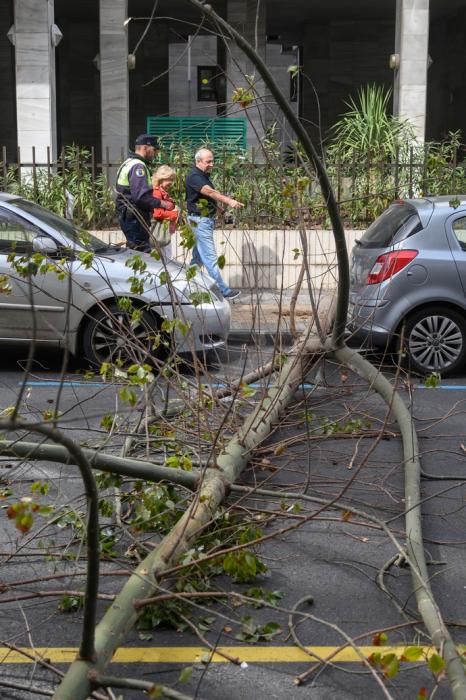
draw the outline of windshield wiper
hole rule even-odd
[[[111,251],[115,252],[121,250],[121,246],[117,244],[107,244],[109,245],[104,245],[93,250],[96,254],[100,254]]]

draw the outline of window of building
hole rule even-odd
[[[218,71],[216,66],[198,66],[198,74],[197,85],[198,101],[217,101],[217,97],[216,80]]]

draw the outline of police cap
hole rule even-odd
[[[152,146],[155,148],[159,147],[158,139],[154,136],[149,134],[140,134],[135,141],[135,146],[144,146],[142,145]]]

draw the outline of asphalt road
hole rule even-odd
[[[317,672],[302,685],[295,685],[297,675],[305,672],[317,655],[325,657],[350,638],[362,635],[357,645],[372,646],[378,630],[387,629],[388,643],[401,650],[410,643],[428,643],[417,617],[409,570],[402,566],[388,565],[396,550],[381,531],[344,511],[324,510],[298,497],[305,494],[330,501],[336,500],[390,522],[393,532],[403,543],[403,458],[397,429],[381,400],[360,379],[329,363],[310,374],[297,394],[293,409],[255,456],[243,477],[243,483],[277,492],[275,497],[231,493],[228,502],[232,509],[246,509],[265,535],[277,533],[257,550],[269,570],[253,585],[279,592],[277,608],[236,606],[232,599],[209,606],[194,606],[190,615],[213,646],[230,649],[242,664],[228,663],[220,656],[205,664],[205,644],[188,630],[155,629],[149,633],[131,632],[110,671],[117,675],[173,685],[184,667],[192,668],[191,680],[175,687],[188,695],[213,700],[308,698],[323,700],[389,697],[415,700],[422,687],[430,693],[437,682],[425,663],[403,663],[396,677],[384,679],[385,691],[351,648],[339,662]],[[466,375],[443,380],[437,388],[428,389],[419,381],[406,378],[387,363],[382,370],[395,382],[412,411],[419,434],[425,478],[422,483],[425,545],[433,590],[457,643],[466,643],[463,615],[466,576],[465,539],[466,514],[464,509]],[[48,529],[31,537],[19,535],[2,513],[1,541],[0,640],[16,647],[46,648],[49,661],[62,670],[80,635],[81,613],[58,614],[56,597],[26,598],[28,591],[52,592],[61,587],[80,589],[84,580],[76,575],[76,561],[44,561],[43,550],[67,552],[68,532]],[[27,411],[35,416],[58,405],[69,434],[114,449],[99,426],[102,415],[114,409],[119,390],[98,380],[87,381],[71,366],[58,396],[60,355],[39,359],[28,380]],[[4,459],[0,462],[0,484],[20,483],[25,492],[32,481],[53,481],[53,500],[82,506],[80,482],[68,466],[43,463],[32,465]],[[218,386],[270,357],[271,349],[234,346],[211,364],[204,382]],[[2,662],[1,679],[42,689],[44,698],[55,674],[20,657],[9,656]],[[13,403],[24,375],[17,369],[18,355],[4,355],[0,378],[2,411]],[[254,646],[236,639],[246,615],[253,617],[256,632],[269,622],[279,623],[280,630],[269,642],[260,637]],[[107,594],[119,592],[125,577],[104,575],[100,589]],[[0,688],[0,698],[19,700],[42,696],[18,689]],[[252,584],[233,584],[221,575],[213,581],[218,589],[246,592]],[[115,695],[130,700],[143,697],[137,690],[115,690]],[[448,698],[452,695],[441,677],[435,698]],[[290,637],[290,626],[298,641],[315,655],[308,658]],[[64,570],[69,573],[68,579],[52,579],[54,574]],[[284,501],[282,491],[297,493],[296,498]],[[103,573],[111,572],[117,565],[104,562]],[[32,581],[46,573],[52,578],[42,583]],[[261,397],[260,382],[255,396],[249,398],[252,404]],[[382,571],[385,591],[376,583]],[[109,601],[101,600],[99,613],[103,613]],[[8,583],[21,581],[23,585],[8,589]],[[187,384],[194,376],[186,372]]]

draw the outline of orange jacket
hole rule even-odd
[[[152,218],[159,220],[167,220],[171,222],[176,222],[178,218],[179,212],[173,208],[170,210],[159,208],[155,208],[152,214]],[[159,186],[153,188],[153,195],[158,198],[166,202],[170,202],[174,207],[175,205],[168,192]]]

